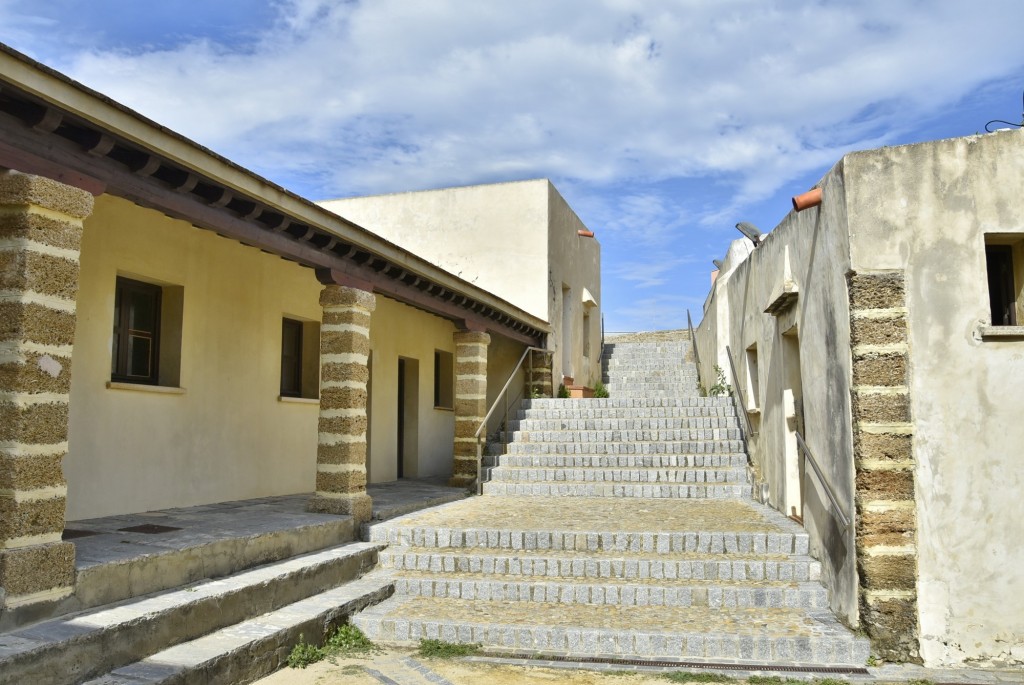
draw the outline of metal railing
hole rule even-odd
[[[851,524],[851,520],[843,510],[830,484],[825,478],[823,473],[815,458],[799,432],[794,432],[797,442],[799,448],[804,454],[811,465],[817,479],[822,485],[833,508],[843,525],[844,529],[848,528]]]
[[[759,434],[752,429],[747,412],[747,405],[744,398],[730,347],[726,346],[727,357],[729,364],[734,385],[733,386],[739,406],[736,413],[742,415],[744,423],[746,427],[746,434],[751,436]],[[748,461],[751,459],[748,453]]]
[[[502,425],[502,436],[503,444],[507,446],[508,438],[508,430],[509,402],[508,391],[517,374],[523,366],[524,361],[529,357],[528,382],[532,390],[533,380],[533,361],[532,352],[539,352],[547,354],[554,354],[551,350],[534,347],[527,347],[520,358],[504,385],[484,417],[474,436],[476,443],[477,487],[478,494],[482,494],[483,481],[482,471],[483,444],[486,440],[486,429],[490,419],[499,405],[504,401],[504,421]],[[519,401],[522,391],[520,389],[520,394],[513,399],[512,403]],[[484,433],[482,440],[480,435]]]
[[[700,366],[701,368],[699,353],[696,343],[695,334],[689,309],[687,309],[687,320],[692,352],[694,357],[695,365],[697,369],[698,377],[700,377]]]

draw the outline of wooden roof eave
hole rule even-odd
[[[0,106],[0,156],[0,162],[96,192],[108,192],[317,270],[322,281],[324,274],[362,284],[381,294],[451,320],[459,326],[494,332],[528,344],[539,344],[551,328],[546,322],[299,196],[284,189],[10,49],[0,46]]]

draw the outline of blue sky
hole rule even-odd
[[[220,0],[143,3],[136,0],[0,0],[0,40],[307,197],[317,199],[542,177],[549,177],[603,244],[603,307],[608,331],[682,327],[687,307],[699,321],[713,259],[722,257],[741,220],[770,231],[789,211],[789,198],[813,185],[846,151],[978,133],[989,119],[1020,121],[1024,86],[1024,1],[970,3],[959,0],[774,1],[762,0],[435,0],[415,4],[406,0]]]

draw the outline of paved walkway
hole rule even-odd
[[[72,542],[76,549],[76,565],[79,570],[198,546],[211,543],[337,523],[341,517],[305,511],[312,493],[260,498],[72,521],[67,522],[64,539]],[[446,487],[447,476],[420,480],[405,479],[389,483],[368,485],[367,490],[373,500],[373,517],[378,521],[465,498],[465,489]]]
[[[352,658],[340,657],[313,665],[306,669],[284,669],[260,681],[256,685],[324,685],[343,682],[348,685],[547,685],[554,683],[569,685],[665,685],[665,673],[678,672],[679,668],[654,667],[639,665],[536,660],[480,656],[446,660],[421,658],[409,649],[389,649],[369,656]],[[916,666],[895,664],[872,668],[864,675],[837,676],[824,673],[795,673],[736,670],[690,671],[699,675],[711,672],[733,678],[739,683],[754,675],[771,675],[803,682],[836,678],[856,684],[929,682],[934,684],[977,685],[1001,685],[1005,683],[1024,683],[1024,673],[1019,670],[945,669],[927,669]]]

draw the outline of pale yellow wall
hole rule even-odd
[[[84,230],[71,398],[70,450],[65,462],[69,520],[105,515],[312,490],[315,478],[318,405],[279,402],[281,325],[282,316],[320,320],[319,286],[312,271],[114,197],[100,196]],[[109,389],[115,278],[120,274],[167,285],[184,286],[180,383],[183,395]]]
[[[454,353],[453,333],[456,329],[452,322],[423,312],[378,294],[376,309],[371,318],[370,342],[372,354],[371,424],[368,475],[371,483],[391,481],[397,479],[398,362],[400,357],[418,361],[417,459],[406,458],[404,478],[424,477],[451,473],[454,430],[454,413],[448,409],[436,409],[433,404],[434,370],[434,349]]]
[[[853,154],[846,159],[854,270],[905,269],[910,351],[910,386],[913,423],[918,535],[918,598],[922,655],[928,665],[954,665],[967,662],[1024,665],[1024,523],[1024,419],[1024,339],[981,340],[980,327],[990,322],[983,233],[1024,233],[1024,132],[1012,131]]]
[[[318,203],[323,207],[424,258],[466,281],[474,284],[542,319],[548,320],[547,277],[548,246],[545,238],[547,215],[547,180],[526,181],[334,200]]]
[[[591,386],[600,379],[601,294],[600,285],[600,246],[596,239],[580,237],[577,232],[587,228],[548,180],[534,180],[336,200],[319,203],[324,207],[425,258],[465,280],[475,284],[551,324],[552,332],[548,337],[548,348],[554,350],[556,386],[563,374],[561,351],[563,335],[562,284],[572,289],[572,310],[568,319],[572,369],[576,382]],[[589,311],[590,357],[583,359],[583,287],[590,291],[598,305]]]

